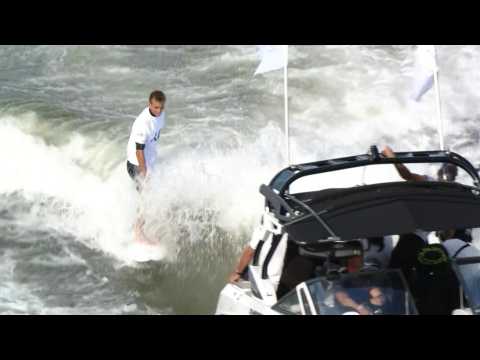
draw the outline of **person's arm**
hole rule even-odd
[[[147,139],[147,132],[148,132],[142,119],[139,116],[135,121],[132,127],[132,136],[135,143],[136,151],[136,158],[138,162],[139,174],[141,178],[145,178],[147,174],[147,168],[145,158],[145,153],[144,153],[146,145]]]
[[[147,169],[145,159],[144,150],[144,146],[146,145],[136,143],[136,155],[139,165],[139,172],[141,177],[145,178],[147,173]]]
[[[234,272],[232,272],[229,276],[229,282],[236,282],[240,279],[241,275],[252,259],[254,255],[255,251],[254,249],[249,246],[247,246],[244,250],[236,267],[235,268]]]
[[[335,292],[335,296],[338,302],[344,306],[349,307],[353,309],[359,313],[361,315],[370,315],[370,314],[369,310],[362,305],[355,302],[346,292],[342,291]]]
[[[404,180],[411,181],[425,181],[427,180],[425,176],[413,173],[404,165],[402,164],[394,164],[399,174]],[[382,152],[383,155],[389,158],[395,158],[395,154],[391,148],[387,146],[386,146],[384,150]]]

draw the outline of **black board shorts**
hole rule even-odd
[[[139,167],[127,161],[127,170],[128,174],[130,177],[135,183],[137,191],[140,192],[141,190],[139,175]]]

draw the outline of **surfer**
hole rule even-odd
[[[127,147],[127,171],[129,175],[135,183],[138,192],[142,193],[146,181],[150,175],[154,167],[156,158],[156,143],[159,138],[161,130],[165,124],[165,110],[166,96],[162,91],[156,90],[150,94],[148,105],[140,114],[133,123]],[[145,220],[141,210],[139,208],[138,217],[134,227],[135,239],[141,242],[149,242],[144,233],[143,229]]]

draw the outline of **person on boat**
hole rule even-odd
[[[253,233],[249,243],[244,249],[233,271],[228,278],[229,282],[234,283],[246,277],[246,271],[248,266],[254,258],[256,252],[259,251],[259,265],[263,265],[264,261],[266,261],[266,257],[269,257],[267,268],[268,276],[272,283],[275,289],[277,288],[282,272],[287,244],[288,235],[286,234],[275,235],[266,230],[262,226],[258,226]],[[260,246],[261,241],[265,241],[260,249]],[[263,217],[261,222],[263,224]],[[268,254],[271,252],[270,257]]]
[[[454,182],[458,174],[458,168],[453,164],[449,163],[445,163],[440,168],[437,173],[437,180],[440,181],[450,182]],[[411,181],[434,181],[434,179],[427,175],[421,175],[413,173],[403,164],[394,164],[399,174],[404,180]],[[386,157],[391,158],[395,158],[395,154],[392,149],[387,145],[381,153]]]
[[[368,309],[371,314],[376,315],[385,315],[385,308],[387,304],[387,299],[385,295],[380,287],[371,287],[368,291],[369,301],[363,306]]]
[[[253,258],[257,244],[253,243],[252,245],[253,239],[244,249],[236,266],[235,267],[234,271],[229,274],[228,279],[229,283],[235,283],[239,281],[245,273],[247,267],[251,262]]]
[[[471,246],[472,238],[470,231],[452,229],[448,230],[439,231],[436,233],[441,243],[449,253],[450,257],[454,258],[458,256],[464,249]],[[465,235],[469,235],[466,237]]]
[[[383,313],[383,309],[386,299],[381,289],[378,287],[363,288],[363,281],[356,286],[356,282],[361,281],[358,279],[348,279],[344,284],[345,286],[337,288],[335,291],[335,298],[340,305],[346,308],[351,309],[357,312],[361,315],[370,315],[379,313]],[[352,274],[370,270],[367,264],[364,263],[362,255],[350,257],[347,261],[347,273]],[[354,293],[349,294],[349,290],[355,290]]]
[[[448,163],[444,163],[437,172],[437,180],[443,182],[455,182],[456,178],[458,174],[458,168],[454,164]],[[394,164],[400,176],[405,180],[410,181],[434,181],[434,179],[427,175],[421,175],[413,173],[403,164]],[[464,241],[468,242],[472,242],[471,229],[457,229],[455,235],[458,239],[459,238]],[[387,145],[382,152],[383,155],[389,158],[395,158],[395,154],[392,149]]]
[[[131,127],[131,131],[127,146],[127,162],[126,166],[128,174],[135,183],[137,191],[141,193],[144,187],[145,181],[151,173],[155,165],[156,157],[156,145],[159,138],[161,130],[165,124],[165,112],[166,96],[162,91],[156,90],[150,94],[148,104],[136,119]],[[149,242],[144,233],[143,229],[145,222],[140,210],[134,227],[136,240],[142,242]]]

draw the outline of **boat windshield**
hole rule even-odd
[[[365,315],[403,315],[416,314],[417,312],[410,293],[401,274],[398,270],[390,270],[380,272],[358,273],[338,276],[333,279],[328,279],[323,277],[312,280],[306,283],[311,298],[317,314],[326,315],[356,315],[360,314]]]

